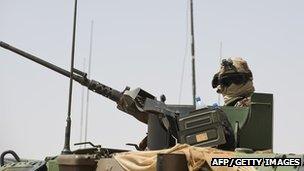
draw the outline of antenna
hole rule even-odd
[[[91,27],[90,40],[90,46],[89,57],[88,72],[88,78],[90,78],[91,70],[91,66],[92,50],[92,46],[93,34],[93,30],[94,22],[92,19],[91,23]],[[87,94],[86,101],[87,99],[86,103],[87,101],[86,108],[86,113],[85,122],[86,120],[85,125],[85,142],[87,142],[87,135],[88,125],[88,121],[89,105],[89,95],[90,93],[88,88],[87,90]]]
[[[61,153],[64,154],[70,154],[72,153],[70,149],[70,142],[71,124],[71,109],[72,97],[73,79],[74,62],[75,44],[75,40],[76,34],[75,36],[76,31],[76,27],[77,9],[77,0],[75,0],[74,12],[73,31],[72,43],[71,58],[70,77],[69,95],[68,106],[68,110],[66,122],[65,134],[65,138],[64,147]]]
[[[222,41],[220,41],[219,55],[219,63],[221,66],[222,56]],[[219,93],[218,96],[218,105],[220,106],[221,95]]]
[[[183,59],[182,68],[180,83],[179,91],[178,104],[180,104],[182,95],[183,84],[185,71],[185,66],[187,56],[188,58],[188,53],[189,37],[189,23],[188,25],[189,21],[189,4],[187,0],[186,15],[186,39],[184,55]]]
[[[195,48],[194,33],[193,16],[193,0],[190,0],[190,12],[191,16],[190,14],[191,20],[191,47],[192,63],[192,88],[193,100],[193,104],[195,108],[196,106],[195,100],[196,96],[196,87],[195,70]]]
[[[84,108],[84,90],[85,90],[84,86],[82,86],[81,95],[81,111],[80,126],[80,137],[79,142],[84,142],[82,141],[83,139],[83,134],[82,136],[83,130],[83,124]],[[85,66],[86,60],[87,59],[83,58],[83,71],[85,71]]]

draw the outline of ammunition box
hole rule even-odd
[[[226,142],[223,127],[221,124],[220,115],[219,110],[207,108],[202,108],[204,109],[196,110],[194,111],[189,113],[189,115],[181,117],[178,120],[179,132],[179,137],[180,143],[186,143],[191,145],[203,147],[208,146],[215,146],[223,144],[227,143]]]

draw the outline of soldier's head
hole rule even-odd
[[[212,86],[213,88],[217,88],[217,92],[223,95],[224,96],[236,97],[241,96],[243,97],[250,96],[254,91],[253,83],[252,82],[253,78],[252,73],[250,70],[246,61],[239,57],[234,58],[224,59],[223,58],[220,69],[214,76],[212,82]]]

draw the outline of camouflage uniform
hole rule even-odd
[[[235,106],[242,107],[249,106],[251,100],[250,98],[254,91],[253,81],[252,83],[253,78],[252,74],[250,70],[246,61],[239,57],[237,58],[229,58],[228,60],[224,59],[222,62],[220,70],[214,75],[212,82],[212,86],[217,89],[217,92],[223,95],[225,104],[227,106]]]

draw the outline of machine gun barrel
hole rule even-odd
[[[73,73],[73,79],[79,83],[87,87],[91,90],[114,101],[118,103],[122,95],[123,94],[119,91],[100,83],[97,81],[88,79],[86,76],[87,76],[87,74],[81,71],[74,68]],[[33,55],[19,49],[8,44],[4,42],[0,41],[0,46],[4,48],[22,56],[26,58],[44,66],[63,75],[67,77],[70,77],[70,72],[55,65],[49,62],[43,60]]]

